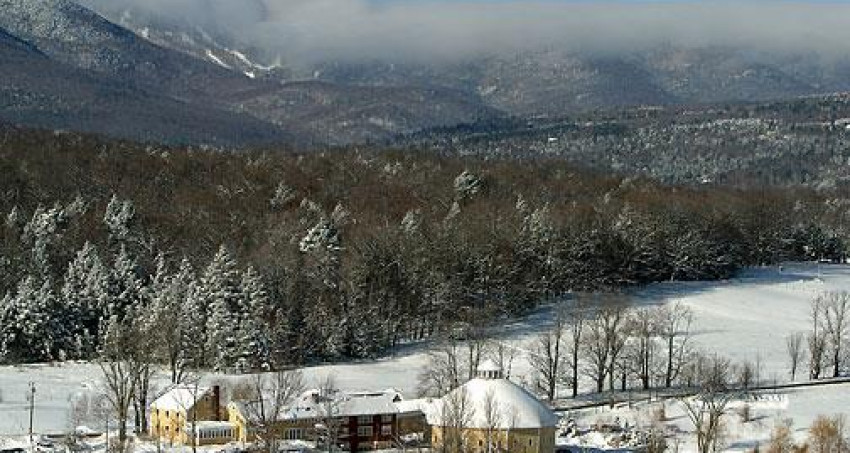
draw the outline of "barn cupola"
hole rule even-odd
[[[490,380],[491,379],[504,379],[503,373],[501,367],[497,365],[494,361],[488,359],[479,364],[477,371],[477,378]]]

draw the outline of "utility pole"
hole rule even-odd
[[[29,382],[29,390],[28,399],[30,404],[29,407],[29,436],[30,446],[31,452],[34,448],[33,430],[34,412],[34,405],[36,389],[34,382]]]

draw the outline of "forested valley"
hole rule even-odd
[[[156,337],[158,359],[176,373],[193,368],[228,370],[276,369],[297,364],[377,356],[400,344],[524,313],[542,303],[575,291],[615,291],[655,281],[730,278],[740,267],[776,263],[784,260],[843,259],[845,252],[848,196],[842,189],[783,186],[746,189],[709,184],[694,186],[663,184],[643,177],[607,174],[573,165],[560,158],[517,159],[476,157],[355,147],[306,153],[271,148],[231,152],[202,148],[175,148],[116,141],[72,133],[38,131],[1,126],[0,137],[0,360],[10,363],[94,358],[110,333],[128,325],[141,338]]]

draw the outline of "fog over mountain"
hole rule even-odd
[[[392,143],[405,136],[433,129],[469,125],[490,128],[506,119],[563,118],[591,110],[638,106],[705,105],[790,99],[850,91],[850,3],[733,2],[590,2],[487,0],[0,0],[0,33],[29,47],[29,52],[13,46],[0,48],[0,62],[6,62],[8,77],[0,82],[1,120],[43,127],[80,129],[136,139],[231,144],[283,141],[307,144]],[[73,97],[95,86],[131,88],[134,97],[101,90],[86,103]],[[39,64],[12,64],[23,57]],[[174,114],[172,119],[161,122],[163,110]],[[130,112],[114,122],[115,112]]]
[[[362,0],[87,0],[82,3],[110,16],[123,13],[151,14],[177,22],[187,22],[293,62],[310,63],[323,60],[347,60],[380,59],[426,61],[463,59],[473,55],[512,52],[550,47],[566,50],[609,54],[635,51],[663,44],[692,47],[732,46],[764,51],[817,52],[825,56],[842,56],[850,52],[850,5],[839,3],[799,3],[756,1],[627,3],[618,2],[446,1],[434,0],[379,2]]]

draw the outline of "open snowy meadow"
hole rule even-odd
[[[727,356],[735,362],[760,358],[763,367],[762,378],[780,383],[789,381],[784,339],[787,335],[808,330],[810,300],[821,292],[831,290],[850,290],[850,265],[789,264],[784,266],[745,270],[735,279],[716,282],[673,282],[650,285],[635,291],[635,304],[662,304],[680,301],[694,310],[693,340],[701,349]],[[30,381],[36,383],[35,426],[36,432],[62,432],[68,429],[69,402],[77,395],[94,394],[99,386],[100,371],[95,364],[71,363],[58,365],[0,367],[0,434],[7,436],[25,434],[28,424],[27,389]],[[732,451],[741,451],[767,439],[774,425],[783,419],[792,419],[796,435],[802,439],[809,424],[819,414],[850,413],[850,384],[788,390],[768,393],[751,402],[754,421],[747,423],[727,422],[726,445]],[[418,376],[427,362],[427,343],[402,347],[392,356],[376,361],[319,366],[303,369],[308,384],[332,375],[343,390],[360,390],[396,388],[409,397],[416,397]],[[543,308],[526,317],[509,323],[498,330],[498,338],[521,351],[526,351],[536,335],[551,323],[551,308]],[[572,414],[581,423],[593,423],[602,419],[617,417],[639,424],[650,409],[646,405],[630,409],[590,409]],[[691,427],[674,401],[667,412],[671,429],[681,429],[683,440]],[[514,366],[513,376],[520,379],[529,375],[527,355],[520,353]],[[206,379],[239,379],[232,376],[210,375]],[[680,451],[689,451],[686,442]],[[165,379],[157,384],[164,387]]]

